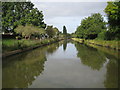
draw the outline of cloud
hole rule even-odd
[[[107,4],[106,2],[59,2],[61,3],[57,2],[32,2],[35,4],[35,8],[36,7],[41,11],[43,11],[44,17],[46,24],[55,26],[59,28],[61,30],[62,30],[62,26],[65,25],[67,25],[67,27],[69,30],[68,32],[72,33],[73,32],[74,32],[78,24],[79,26],[81,19],[85,18],[86,17],[91,15],[91,13],[102,13],[100,14],[105,15],[104,11],[103,11]]]
[[[103,12],[103,8],[105,8],[106,4],[107,3],[99,2],[100,3],[96,2],[88,2],[90,3],[83,2],[75,3],[77,2],[72,3],[70,2],[60,3],[56,2],[52,3],[51,2],[49,3],[45,3],[37,2],[36,4],[35,2],[35,7],[38,7],[38,9],[43,11],[43,12],[46,17],[47,18],[58,17],[62,16],[60,17],[65,17],[72,16],[70,17],[77,16],[86,16],[91,14],[92,13],[99,12],[103,14],[104,14]]]
[[[32,1],[32,2],[107,2],[107,1],[115,1],[115,0],[40,0],[40,1],[37,0],[30,0],[30,1]],[[28,0],[29,1],[29,0]]]

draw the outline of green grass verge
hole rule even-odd
[[[118,50],[119,49],[120,51],[120,41],[113,41],[115,40],[111,41],[99,40],[84,40],[84,43],[87,44],[92,44],[101,46],[110,48]],[[81,43],[82,41],[83,43],[83,39],[73,38],[71,39],[73,40]]]
[[[34,47],[40,45],[42,46],[43,45],[58,41],[60,39],[51,39],[37,40],[28,40],[24,39],[20,40],[10,39],[3,39],[2,42],[2,53],[4,53],[15,50],[20,49],[24,49],[28,47]]]

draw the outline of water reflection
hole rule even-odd
[[[67,47],[67,42],[69,41],[65,40],[64,39],[63,46],[63,50],[65,51]]]
[[[60,43],[55,43],[57,44],[53,44],[46,47],[41,48],[28,52],[14,56],[4,59],[3,60],[3,64],[2,75],[3,73],[2,81],[3,85],[1,86],[4,88],[25,88],[32,84],[32,83],[37,77],[38,76],[41,74],[44,69],[44,64],[47,59],[46,58],[46,54],[45,54],[46,52],[51,53],[52,53],[58,48],[59,44]]]
[[[105,87],[110,88],[114,88],[118,87],[118,79],[119,81],[118,77],[119,73],[118,75],[119,71],[118,70],[118,62],[120,59],[118,58],[117,60],[115,57],[108,54],[105,54],[106,56],[109,60],[109,61],[106,67],[107,68],[106,77],[105,81],[104,82]]]
[[[46,49],[47,53],[51,54],[57,50],[59,46],[60,43],[55,43],[57,44],[54,44],[47,46],[47,51]]]
[[[118,63],[116,63],[111,59],[109,63],[108,62],[107,67],[106,78],[104,82],[105,87],[110,88],[114,88],[118,87]]]
[[[101,54],[98,50],[97,52],[97,49],[90,47],[80,44],[75,44],[77,51],[78,49],[78,54],[77,55],[81,60],[81,62],[85,65],[89,66],[90,67],[94,70],[100,70],[101,66],[102,67],[106,60],[106,58],[102,52]]]
[[[119,58],[115,56],[110,55],[107,53],[102,52],[94,48],[80,44],[76,43],[75,45],[77,50],[78,50],[78,54],[77,55],[80,59],[83,64],[88,66],[92,68],[94,70],[100,70],[103,66],[105,63],[106,62],[108,62],[106,66],[106,70],[107,69],[104,82],[103,82],[105,87],[108,88],[118,88],[118,62]],[[111,53],[108,51],[107,51],[107,52]],[[115,52],[114,50],[113,52]]]
[[[71,41],[66,40],[68,41],[62,41],[58,43],[53,44],[27,52],[17,55],[9,57],[5,59],[3,59],[2,72],[3,76],[2,81],[3,88],[22,88],[33,87],[34,85],[38,87],[43,87],[39,85],[42,85],[52,87],[52,85],[58,87],[79,87],[83,88],[88,87],[94,87],[96,84],[96,87],[114,88],[118,87],[118,59],[113,53],[115,51],[111,51],[112,55],[111,56],[110,51],[108,51],[104,52],[97,48],[98,49],[91,47],[87,46],[74,42],[70,42],[73,44],[67,44]]]

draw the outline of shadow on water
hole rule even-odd
[[[75,46],[78,52],[77,55],[80,59],[83,64],[88,66],[94,70],[98,70],[99,71],[105,64],[106,61],[106,69],[107,69],[104,82],[104,86],[107,88],[118,88],[118,61],[120,60],[118,56],[117,58],[114,56],[112,56],[107,53],[103,52],[102,52],[99,50],[95,48],[84,45],[83,44],[75,43]],[[114,53],[114,50],[113,51]]]
[[[115,56],[110,55],[109,53],[103,52],[98,49],[75,42],[69,40],[65,40],[58,43],[53,44],[43,47],[27,52],[6,58],[3,59],[2,66],[2,87],[5,88],[26,88],[30,86],[37,78],[37,77],[41,75],[44,70],[45,66],[45,61],[46,63],[48,56],[46,55],[50,54],[51,56],[53,55],[57,55],[61,54],[59,52],[65,53],[63,54],[66,55],[71,55],[76,52],[78,54],[74,57],[81,61],[80,65],[79,66],[79,62],[76,66],[78,67],[81,65],[81,67],[84,67],[86,70],[99,72],[102,68],[106,68],[105,71],[104,79],[103,83],[105,88],[114,88],[118,87],[118,60],[120,60],[120,59],[115,57]],[[68,64],[69,63],[64,63],[65,60],[65,62],[68,60],[63,57],[62,56],[63,62],[63,63],[68,65],[64,65],[64,67],[71,66]],[[82,68],[76,68],[73,66],[69,67],[77,69],[76,71],[81,69],[82,70]],[[85,71],[83,72],[77,72],[79,78],[79,73],[81,76],[81,73],[85,73]],[[76,51],[73,52],[68,50],[72,50],[74,48],[76,48]],[[58,57],[54,59],[56,59],[61,60],[61,62],[62,62],[61,58],[62,57]],[[78,61],[73,60],[73,61],[67,62],[73,62],[72,65]],[[73,43],[71,44],[76,47],[74,47],[70,46],[72,45],[67,43]],[[64,73],[62,73],[58,76],[64,75]],[[74,79],[75,77],[71,77],[72,79],[73,81]],[[88,66],[88,68],[85,68],[84,66]],[[52,60],[50,61],[53,63],[55,63],[51,61],[53,61],[55,60]],[[76,74],[70,74],[74,76]],[[71,80],[72,85],[76,83],[72,83],[72,81]],[[60,47],[61,47],[62,44],[62,51]],[[69,59],[69,56],[66,57]],[[56,53],[58,54],[53,54]],[[68,76],[64,77],[65,78]],[[70,49],[71,47],[72,49]],[[72,60],[71,58],[70,60]],[[57,60],[54,61],[56,61],[57,62]],[[57,67],[59,67],[58,65]],[[54,68],[56,68],[55,66]],[[93,72],[95,73],[97,72]],[[101,71],[100,73],[102,73]],[[85,80],[87,80],[86,78]],[[84,80],[83,82],[85,82]],[[89,68],[91,69],[88,69]],[[69,84],[68,85],[69,87]]]
[[[51,53],[55,52],[59,46],[60,44],[61,43],[56,43],[45,47],[39,48],[32,51],[27,52],[13,56],[6,58],[4,58],[2,64],[3,64],[2,67],[2,87],[5,88],[12,88],[10,87],[15,88],[25,88],[32,84],[32,83],[37,77],[38,76],[41,74],[44,69],[44,64],[47,59],[46,57],[46,53],[50,54]]]

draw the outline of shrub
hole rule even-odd
[[[107,38],[105,36],[106,32],[107,31],[103,31],[99,33],[97,39],[104,40]]]

